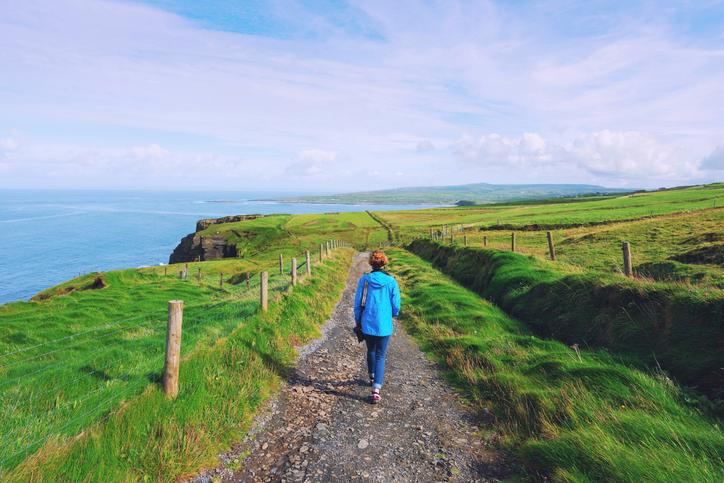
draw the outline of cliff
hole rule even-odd
[[[183,237],[169,258],[169,263],[176,263],[211,260],[223,258],[231,258],[239,256],[235,245],[228,242],[224,235],[217,235],[211,234],[201,235],[201,233],[209,227],[216,224],[231,223],[256,219],[265,215],[254,214],[252,215],[237,215],[211,219],[203,219],[198,221],[196,225],[196,231]]]

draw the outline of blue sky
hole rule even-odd
[[[542,182],[596,183],[611,186],[654,187],[722,180],[724,167],[724,2],[610,2],[561,0],[537,2],[377,1],[120,1],[72,0],[0,2],[0,188],[125,188],[343,191],[432,184]]]

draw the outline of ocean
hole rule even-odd
[[[256,200],[275,197],[274,193],[130,191],[78,191],[0,190],[0,303],[28,299],[39,291],[84,273],[167,263],[169,255],[183,236],[194,231],[197,219],[243,214],[350,212],[354,211],[421,208],[421,205],[361,205],[288,203]]]

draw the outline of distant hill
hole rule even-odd
[[[321,203],[383,203],[387,204],[398,203],[415,204],[413,203],[453,204],[463,201],[473,202],[479,204],[564,197],[587,196],[631,192],[631,189],[609,188],[594,185],[572,184],[515,184],[501,185],[484,183],[466,184],[468,185],[445,186],[413,187],[320,196],[304,196],[287,198],[283,201]]]

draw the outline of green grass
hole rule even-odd
[[[518,254],[487,249],[459,248],[439,245],[425,240],[417,240],[409,246],[410,250],[428,260],[458,281],[526,323],[540,335],[556,338],[570,344],[576,343],[608,348],[645,366],[661,365],[682,383],[693,386],[717,401],[724,398],[724,387],[721,375],[724,357],[720,349],[724,327],[724,291],[716,289],[695,289],[681,285],[628,280],[624,277],[595,272],[571,273],[559,270],[556,265]]]
[[[403,236],[425,235],[429,226],[451,225],[460,224],[472,227],[485,228],[493,226],[502,226],[512,228],[535,227],[548,229],[625,220],[630,220],[679,212],[720,207],[724,205],[724,182],[710,185],[646,193],[639,193],[575,203],[565,202],[557,203],[549,201],[542,203],[487,205],[469,207],[428,209],[424,210],[379,212],[375,213],[392,225],[399,228]]]
[[[254,264],[238,259],[222,260],[189,264],[189,281],[180,280],[176,271],[185,265],[89,274],[44,291],[36,297],[39,301],[12,303],[0,306],[0,439],[4,448],[0,459],[0,471],[13,467],[46,443],[48,436],[62,438],[76,434],[158,380],[163,364],[167,300],[180,299],[185,301],[182,356],[209,346],[226,337],[246,318],[253,316],[258,307],[258,269],[270,269],[270,287],[272,294],[284,292],[290,284],[289,277],[258,261]],[[88,288],[97,277],[103,278],[105,288],[93,290]],[[247,288],[244,274],[252,270],[251,287]],[[221,288],[218,283],[222,272],[225,283]],[[196,278],[201,268],[201,280]]]
[[[288,257],[305,250],[310,250],[313,254],[318,253],[319,245],[331,239],[341,240],[351,244],[360,249],[378,244],[387,240],[387,230],[366,213],[328,213],[326,214],[292,215],[274,215],[238,222],[212,225],[198,234],[202,236],[222,236],[230,243],[236,246],[240,257],[257,262],[262,261],[270,262],[281,253]]]
[[[724,222],[724,183],[706,186],[581,201],[561,200],[485,206],[408,211],[375,213],[392,226],[398,240],[405,242],[415,238],[428,237],[429,229],[439,230],[441,225],[448,224],[455,244],[463,245],[465,236],[470,246],[483,246],[486,239],[488,248],[511,250],[511,231],[516,232],[516,251],[541,258],[549,258],[546,229],[552,230],[558,261],[575,267],[621,273],[622,266],[621,242],[628,241],[632,246],[634,269],[642,276],[663,281],[673,281],[701,286],[724,288],[724,263],[721,259],[724,252],[724,237],[720,234]],[[451,243],[448,236],[444,242]]]
[[[449,368],[449,377],[482,415],[489,407],[504,431],[503,445],[515,453],[532,480],[547,474],[557,481],[720,481],[724,478],[724,436],[717,424],[686,404],[684,394],[665,376],[646,373],[625,364],[605,351],[582,349],[579,357],[573,349],[559,342],[541,339],[533,335],[526,326],[433,269],[430,264],[401,249],[391,252],[391,269],[401,282],[404,308],[402,322],[424,348]]]

